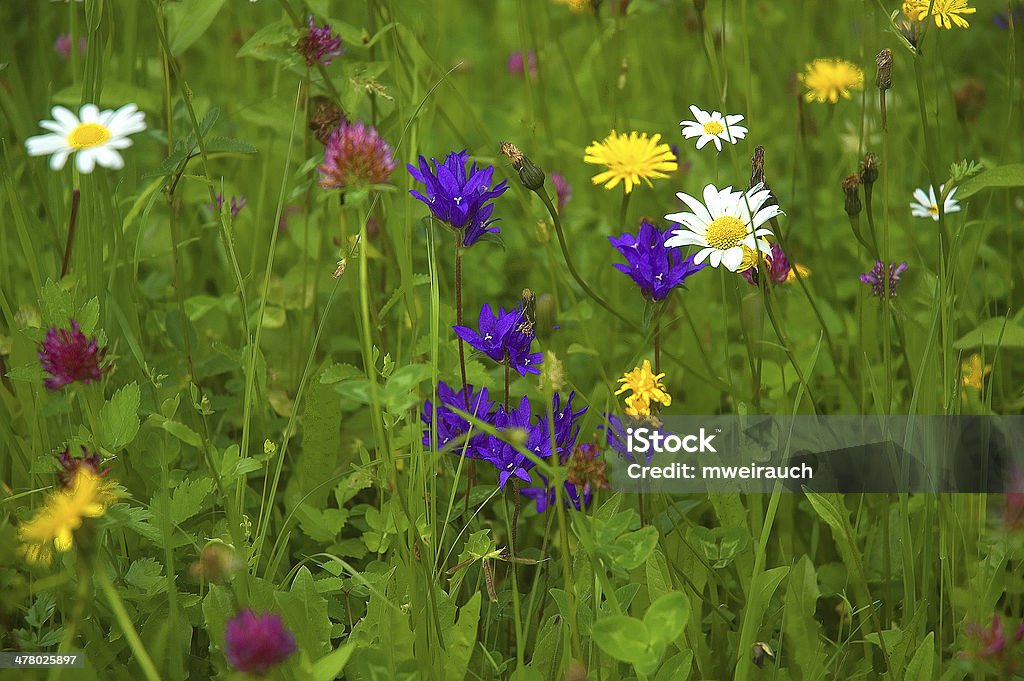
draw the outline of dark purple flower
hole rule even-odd
[[[550,177],[555,190],[557,210],[560,216],[563,213],[565,206],[571,198],[573,191],[571,185],[562,174],[555,172],[551,172]]]
[[[1003,620],[999,614],[994,614],[989,625],[985,627],[975,622],[970,622],[966,625],[965,632],[967,636],[975,641],[973,649],[968,651],[962,651],[959,656],[964,659],[973,659],[983,662],[998,671],[1000,678],[1011,678],[1020,667],[1020,659],[1016,646],[1024,636],[1024,622],[1018,625],[1012,633],[1012,639],[1008,639],[1008,633]]]
[[[54,44],[54,50],[62,59],[69,59],[72,45],[72,37],[70,33],[63,33],[59,35]],[[87,38],[84,36],[80,36],[78,41],[79,49],[79,53],[84,55],[87,51]]]
[[[777,243],[771,243],[771,254],[765,257],[765,267],[772,282],[776,284],[782,284],[791,281],[795,278],[792,265],[784,253],[781,246]],[[751,285],[757,285],[754,275],[756,267],[745,270],[740,273]]]
[[[537,513],[543,513],[556,503],[556,489],[548,485],[541,475],[544,484],[539,486],[522,488],[520,494],[535,501]],[[593,492],[585,491],[582,496],[576,486],[566,480],[564,484],[565,492],[565,508],[571,507],[577,510],[582,510],[590,506],[593,496]]]
[[[575,447],[571,455],[560,455],[561,463],[568,466],[567,479],[564,484],[565,494],[565,506],[581,510],[590,506],[595,488],[602,489],[609,488],[606,473],[606,463],[599,455],[597,447],[592,444],[583,444]],[[542,513],[556,501],[555,488],[551,487],[544,475],[539,475],[541,485],[522,489],[521,494],[535,501],[538,513]]]
[[[609,237],[610,242],[627,260],[627,264],[614,264],[615,268],[629,275],[640,288],[644,296],[650,300],[656,301],[664,299],[675,287],[683,284],[688,277],[707,267],[707,263],[695,265],[692,256],[683,259],[680,249],[665,246],[665,241],[670,237],[671,229],[662,232],[656,225],[644,220],[637,236],[626,233],[617,238]]]
[[[442,165],[432,158],[433,171],[423,156],[419,156],[419,166],[408,165],[408,169],[414,178],[425,185],[426,196],[415,189],[409,193],[427,205],[434,217],[462,233],[461,246],[469,247],[486,233],[497,233],[500,229],[489,226],[497,220],[491,220],[494,205],[489,202],[505,192],[508,186],[505,180],[491,188],[494,168],[478,169],[475,163],[467,170],[468,153],[464,151],[449,153]]]
[[[862,282],[871,286],[872,294],[880,298],[885,298],[886,272],[885,264],[878,260],[870,272],[861,274],[859,278]],[[898,283],[901,275],[909,266],[905,261],[899,264],[891,263],[888,266],[888,280],[889,298],[895,297]]]
[[[462,416],[454,411],[453,408],[472,415],[478,419],[487,422],[493,422],[492,408],[493,404],[488,398],[488,392],[485,387],[476,393],[472,385],[456,391],[443,382],[439,382],[437,390],[439,401],[436,409],[437,413],[436,434],[438,449],[447,449],[460,454],[464,451],[466,456],[472,458],[481,458],[480,450],[488,436],[476,429],[467,444],[461,437],[470,431],[471,424]],[[427,400],[420,418],[425,425],[422,441],[425,446],[432,446],[430,437],[434,414],[433,402]]]
[[[45,386],[51,390],[57,390],[66,385],[78,381],[85,383],[100,380],[107,367],[100,367],[106,353],[106,348],[99,348],[95,337],[88,339],[81,331],[77,321],[71,319],[71,330],[52,327],[48,330],[38,355],[43,369],[53,377],[44,380]]]
[[[634,455],[629,449],[627,428],[642,427],[660,431],[660,425],[656,422],[651,422],[641,417],[629,417],[626,424],[616,415],[609,413],[605,415],[607,422],[607,427],[603,424],[598,425],[598,430],[605,431],[606,444],[630,463],[636,463]],[[646,454],[646,462],[649,466],[655,454],[654,448],[649,448]]]
[[[488,436],[478,449],[481,458],[491,463],[499,472],[499,485],[503,488],[509,478],[514,476],[526,482],[532,482],[530,471],[536,463],[519,449],[529,450],[536,458],[545,459],[552,457],[552,436],[547,413],[540,413],[533,418],[528,398],[524,396],[518,407],[507,411],[499,406],[493,421],[496,429],[503,433],[502,437]],[[562,461],[573,450],[580,427],[577,421],[586,411],[586,407],[574,413],[571,403],[574,393],[570,395],[563,409],[560,396],[556,393],[552,400],[552,419],[554,423],[554,440],[555,452]],[[520,442],[520,448],[512,445],[509,441]]]
[[[333,57],[342,55],[344,51],[341,46],[342,42],[341,38],[333,34],[331,24],[326,24],[321,27],[317,26],[312,15],[308,16],[307,32],[298,41],[296,48],[305,59],[307,66],[315,66],[318,62],[328,66],[332,61]]]
[[[284,625],[280,615],[269,613],[257,614],[248,609],[242,611],[227,622],[224,637],[224,648],[226,657],[233,668],[239,672],[255,674],[261,676],[265,675],[271,667],[281,662],[297,650],[294,636]]]
[[[521,77],[528,72],[531,79],[537,78],[537,67],[536,54],[531,50],[524,52],[518,50],[511,53],[507,60],[507,69],[510,74]]]
[[[532,327],[521,308],[507,312],[502,307],[496,316],[488,304],[484,304],[479,315],[479,332],[465,326],[453,326],[456,335],[474,348],[500,364],[507,364],[521,375],[529,373],[539,374],[539,364],[543,359],[543,353],[531,353],[530,348],[535,336]]]
[[[71,486],[79,470],[85,468],[94,474],[102,477],[108,473],[109,469],[100,471],[101,458],[97,453],[90,454],[86,446],[81,445],[82,456],[72,456],[67,447],[57,456],[61,469],[58,474],[61,482],[61,486],[67,488]]]
[[[243,196],[237,197],[231,195],[230,202],[230,211],[232,219],[236,218],[241,211],[247,204],[247,198]],[[223,194],[219,193],[215,197],[216,204],[205,204],[206,208],[214,212],[218,212],[223,209],[225,198]]]
[[[332,133],[324,149],[325,159],[318,169],[321,175],[320,186],[326,188],[341,188],[355,185],[380,184],[386,182],[396,165],[391,147],[380,137],[376,129],[361,122],[350,123],[344,120]]]

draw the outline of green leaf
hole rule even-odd
[[[64,289],[57,283],[47,280],[43,287],[40,298],[43,328],[53,326],[67,328],[74,313],[74,309],[71,292]]]
[[[782,625],[792,656],[804,679],[820,678],[824,673],[825,654],[821,646],[820,625],[816,616],[816,609],[820,591],[814,566],[809,557],[804,555],[793,568],[788,581]]]
[[[170,517],[174,523],[181,524],[198,514],[202,509],[205,498],[214,488],[213,479],[206,477],[200,477],[193,480],[186,479],[175,486],[172,494],[170,508]]]
[[[247,57],[261,60],[276,61],[287,61],[295,57],[293,46],[299,37],[299,33],[289,19],[281,19],[262,28],[252,35],[238,51],[235,57]]]
[[[137,434],[140,426],[138,411],[140,400],[140,390],[136,383],[132,382],[116,392],[109,401],[102,406],[99,417],[99,423],[101,434],[101,443],[109,450],[115,452],[130,444]]]
[[[1019,187],[1024,186],[1024,164],[1011,164],[988,169],[964,181],[958,188],[954,198],[961,199],[966,199],[984,189],[993,188]]]
[[[934,650],[934,632],[930,632],[922,642],[907,666],[903,677],[903,681],[930,681],[933,677],[933,668],[935,655]]]
[[[954,348],[960,350],[983,346],[1018,348],[1024,347],[1024,327],[1004,317],[996,317],[987,320],[974,329],[963,336],[953,344]]]
[[[143,558],[132,562],[124,577],[126,583],[145,592],[153,592],[162,586],[166,588],[166,584],[161,575],[162,567],[154,558]]]
[[[99,320],[99,302],[97,297],[93,297],[84,305],[79,310],[76,316],[76,320],[80,325],[82,333],[88,336],[92,336],[95,330]]]
[[[610,549],[613,566],[629,571],[635,569],[646,562],[650,557],[657,545],[659,535],[657,529],[652,526],[646,526],[639,530],[623,534]]]
[[[458,620],[446,630],[445,638],[446,650],[445,679],[451,681],[463,681],[466,676],[477,638],[477,631],[480,617],[481,599],[481,592],[477,591],[466,604],[459,609]]]
[[[317,590],[312,576],[308,568],[304,566],[299,569],[288,593],[275,593],[274,597],[280,608],[281,614],[288,627],[294,634],[299,648],[311,655],[318,655],[328,650],[332,624],[328,617],[327,602]]]
[[[336,363],[324,370],[320,375],[319,382],[323,384],[331,384],[350,379],[362,377],[364,374],[362,370],[357,368],[350,364]]]
[[[604,617],[595,621],[591,628],[591,635],[594,641],[605,653],[618,660],[632,663],[636,661],[642,661],[646,656],[650,640],[650,635],[647,626],[641,621],[635,618],[624,615],[613,615]]]
[[[224,4],[226,0],[181,0],[180,2],[168,3],[166,9],[168,42],[172,56],[178,56],[196,42],[209,27]]]
[[[673,591],[662,596],[651,604],[644,616],[643,621],[649,633],[651,642],[668,644],[681,634],[688,620],[690,612],[689,602],[685,594],[680,591]]]
[[[164,430],[180,440],[196,448],[202,447],[202,439],[197,433],[187,426],[179,422],[171,420],[165,420],[161,425]]]
[[[820,518],[826,522],[833,531],[845,534],[848,521],[848,514],[841,496],[837,494],[822,494],[805,489],[806,497]]]
[[[694,655],[692,650],[688,650],[677,654],[666,661],[658,671],[654,681],[685,681],[689,678]]]
[[[247,142],[233,138],[221,136],[212,136],[205,144],[207,153],[225,153],[254,154],[258,152],[257,148],[253,145]]]
[[[314,663],[311,672],[313,681],[333,681],[340,675],[352,654],[356,649],[355,645],[348,644],[344,644],[321,658]]]
[[[649,597],[654,600],[668,593],[672,590],[672,584],[668,566],[664,555],[660,549],[656,549],[652,555],[651,560],[646,562],[645,570]]]

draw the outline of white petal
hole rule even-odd
[[[743,261],[743,249],[738,247],[733,247],[724,252],[722,259],[722,264],[730,271],[734,273]]]
[[[721,141],[719,137],[714,135],[713,140],[715,145],[718,151],[721,152],[722,148]]]
[[[723,203],[721,200],[721,194],[714,185],[708,184],[704,189],[703,194],[704,202],[712,219],[716,219],[723,215]]]
[[[697,234],[706,235],[709,223],[703,220],[698,216],[691,213],[677,213],[664,216],[668,219],[679,224],[683,225],[691,231]]]
[[[64,139],[70,131],[64,125],[56,121],[40,121],[39,124],[43,129],[48,130],[59,135]]]
[[[710,254],[709,261],[712,267],[719,267],[722,261],[723,253],[721,250],[714,249]]]
[[[692,105],[689,107],[694,116],[696,121],[701,125],[706,123],[711,120],[711,116],[706,112],[700,109],[694,105]]]
[[[85,123],[94,122],[98,122],[100,118],[100,112],[97,106],[93,104],[86,104],[81,107],[80,114],[81,122]]]
[[[713,136],[702,133],[700,138],[697,143],[696,147],[698,150],[703,148],[705,146],[710,142],[715,139]]]
[[[665,242],[666,246],[673,247],[677,247],[693,245],[707,247],[708,244],[704,236],[688,230],[677,230]]]
[[[696,264],[700,264],[712,254],[718,252],[714,249],[709,247],[703,249],[699,251],[694,255],[693,262]]]
[[[699,218],[706,224],[710,224],[714,219],[707,208],[696,198],[684,193],[680,192],[675,195],[688,206],[695,216]],[[713,185],[708,185],[708,187],[714,188]]]
[[[919,188],[914,191],[913,195],[915,200],[921,205],[926,207],[930,205],[928,196],[923,189]]]
[[[50,160],[50,168],[55,171],[61,170],[64,166],[70,153],[70,150],[62,149],[53,154]]]
[[[696,127],[685,128],[681,131],[685,139],[690,139],[694,137],[698,137],[704,134],[703,129],[699,126],[694,126]]]
[[[78,125],[80,121],[71,111],[64,107],[60,106],[54,106],[51,110],[51,114],[56,122],[60,124],[65,132],[69,132]]]
[[[85,149],[83,150],[79,150],[76,155],[76,165],[79,171],[84,174],[88,174],[92,172],[95,166],[95,158],[94,149]]]
[[[734,139],[733,141],[744,138],[748,132],[747,128],[740,126],[729,126],[731,127],[727,130]]]
[[[743,120],[744,116],[736,114],[737,115],[729,115],[725,116],[725,119],[728,124],[730,128],[736,127],[735,123],[736,124]]]
[[[931,217],[930,211],[925,207],[921,206],[917,204],[911,204],[912,214],[913,217],[921,217],[926,218]]]
[[[28,138],[25,142],[27,153],[32,156],[48,155],[66,147],[66,141],[64,137],[56,134],[46,134]]]
[[[124,167],[124,162],[122,156],[115,150],[106,146],[98,147],[92,150],[97,164],[103,167],[114,169],[120,169]]]

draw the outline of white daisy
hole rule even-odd
[[[665,215],[666,219],[682,225],[685,229],[675,230],[665,244],[670,247],[693,245],[701,247],[694,257],[694,263],[700,263],[707,259],[712,267],[723,265],[732,272],[738,271],[743,264],[745,254],[758,249],[769,256],[771,252],[770,245],[763,237],[772,235],[771,229],[761,227],[766,221],[782,213],[777,205],[764,206],[771,196],[770,192],[760,183],[745,192],[735,191],[730,187],[720,190],[711,184],[705,186],[703,194],[704,202],[681,192],[676,194],[692,211]]]
[[[52,155],[49,166],[54,170],[61,170],[70,154],[76,154],[76,166],[81,173],[90,173],[96,165],[119,170],[125,163],[118,150],[132,146],[132,141],[126,136],[146,130],[145,115],[135,104],[128,104],[116,110],[100,110],[93,103],[82,106],[78,117],[65,107],[55,106],[51,111],[54,121],[40,121],[40,126],[52,133],[27,138],[25,145],[29,156]]]
[[[939,210],[936,195],[933,186],[929,186],[927,195],[922,187],[915,190],[913,194],[915,201],[910,204],[913,217],[931,218],[935,221],[939,221]],[[945,198],[943,208],[943,213],[948,214],[961,211],[959,203],[952,198],[958,188],[954,187]],[[940,195],[944,189],[944,183],[940,188]]]
[[[710,142],[714,142],[718,152],[722,150],[722,140],[735,144],[739,140],[746,136],[747,128],[739,125],[745,116],[737,114],[724,116],[719,111],[706,112],[691,104],[690,109],[696,120],[692,121],[681,121],[682,133],[687,140],[698,136],[696,148],[701,149]]]

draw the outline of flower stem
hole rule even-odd
[[[655,374],[661,374],[661,325],[659,320],[655,326],[653,343],[655,366]]]
[[[72,192],[71,208],[70,213],[68,230],[62,263],[60,276],[61,280],[67,273],[70,263],[77,223],[78,212],[81,194],[80,189],[76,187]]]
[[[107,574],[104,566],[96,565],[95,574],[100,587],[107,599],[114,616],[122,630],[126,640],[147,681],[161,681],[161,677],[157,671],[146,649],[138,635],[125,608],[122,600]]]
[[[462,285],[462,245],[456,241],[455,264],[456,315],[457,325],[462,326],[463,322]],[[459,356],[461,377],[464,397],[468,407],[468,398],[467,375],[465,358],[464,343],[463,339],[459,336],[458,341]]]
[[[620,227],[625,228],[628,211],[628,206],[631,195],[631,193],[625,192],[623,196],[620,206],[618,225]]]

